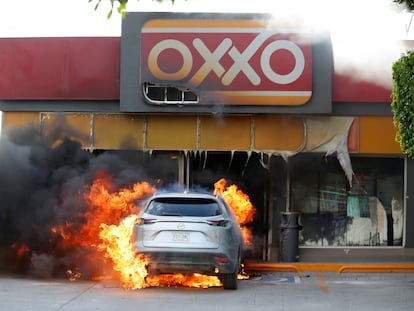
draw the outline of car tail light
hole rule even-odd
[[[219,220],[209,220],[206,222],[210,225],[215,226],[219,226],[223,227],[228,226],[226,225],[230,222],[228,220],[224,220],[223,219]]]
[[[229,259],[225,257],[215,257],[215,261],[218,263],[228,263],[229,261]]]
[[[136,223],[137,225],[152,224],[158,221],[156,218],[139,218]]]

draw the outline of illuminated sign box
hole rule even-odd
[[[332,56],[329,38],[325,36],[321,37],[298,27],[277,24],[270,15],[260,14],[238,14],[128,13],[123,21],[121,63],[121,110],[140,112],[172,112],[275,113],[331,113],[331,90]]]

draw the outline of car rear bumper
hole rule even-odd
[[[165,252],[158,252],[147,252],[139,253],[145,255],[149,258],[148,271],[150,274],[173,273],[200,273],[210,275],[215,275],[225,273],[233,273],[236,269],[236,263],[223,253],[199,252],[195,253],[189,252],[173,252],[169,251]]]

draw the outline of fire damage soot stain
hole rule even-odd
[[[147,276],[148,257],[135,253],[130,239],[139,209],[137,202],[144,200],[156,191],[156,182],[147,177],[144,169],[129,164],[117,156],[107,153],[95,155],[82,149],[79,141],[83,137],[67,124],[63,116],[57,116],[51,124],[47,134],[41,133],[38,127],[14,128],[6,129],[0,138],[0,189],[2,201],[0,205],[0,269],[5,269],[9,272],[45,277],[66,277],[73,281],[80,278],[96,280],[110,277],[119,279],[125,289],[137,289],[154,286],[186,286],[204,288],[222,285],[217,277],[196,274],[188,276],[180,274],[152,276]],[[216,194],[221,194],[232,208],[241,226],[253,221],[255,209],[245,194],[235,186],[226,186],[226,182],[223,178],[214,185]],[[246,244],[251,243],[251,233],[247,230],[243,230],[243,236]]]

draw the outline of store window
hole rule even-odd
[[[300,233],[300,245],[321,247],[330,246],[403,246],[404,216],[403,200],[404,186],[404,160],[400,158],[388,158],[355,156],[351,157],[352,166],[355,174],[350,185],[336,158],[322,155],[301,154],[291,158],[289,162],[289,168],[291,184],[291,209],[300,213],[300,218],[303,228]]]

